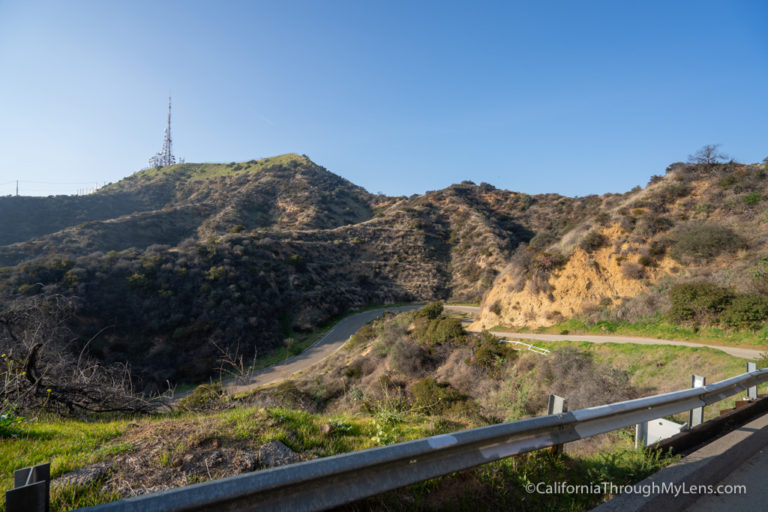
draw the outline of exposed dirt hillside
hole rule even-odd
[[[542,244],[520,247],[484,299],[482,315],[476,325],[486,328],[501,324],[533,327],[551,325],[575,315],[591,317],[636,320],[663,312],[668,304],[668,291],[675,283],[702,281],[729,288],[736,293],[758,293],[766,291],[765,261],[768,256],[768,220],[765,200],[768,195],[768,181],[763,166],[732,164],[672,165],[664,177],[654,176],[646,188],[634,191],[616,202],[604,202],[586,219],[561,236]]]

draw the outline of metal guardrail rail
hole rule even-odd
[[[768,380],[768,368],[744,374],[702,387],[600,406],[484,427],[314,460],[197,484],[83,509],[92,512],[135,512],[271,510],[309,511],[323,510],[432,478],[477,466],[511,456],[588,437],[711,404]]]
[[[522,341],[516,340],[501,339],[500,342],[510,344],[517,346],[521,346],[532,352],[544,355],[548,355],[550,352],[550,350],[527,343]]]

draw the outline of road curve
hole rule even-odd
[[[244,379],[234,379],[224,382],[224,388],[230,393],[238,393],[280,381],[313,365],[322,361],[340,349],[348,339],[364,325],[372,320],[380,317],[386,311],[402,312],[419,308],[421,304],[403,306],[385,307],[353,314],[342,319],[323,336],[311,346],[299,354],[259,371]]]
[[[705,347],[720,350],[732,356],[750,360],[759,359],[768,349],[761,350],[721,345],[715,345],[679,340],[670,340],[642,337],[606,335],[563,335],[509,332],[501,331],[492,331],[493,334],[499,337],[544,341],[579,341],[595,343],[613,343],[647,345],[663,345],[674,346]],[[447,305],[446,309],[473,315],[479,313],[481,308],[472,306],[455,306]]]
[[[301,353],[257,372],[247,377],[225,380],[222,386],[230,393],[238,393],[281,381],[322,361],[340,349],[349,338],[365,324],[379,317],[386,311],[402,312],[420,308],[422,303],[403,306],[384,307],[353,314],[341,320],[316,342]],[[736,357],[753,360],[760,358],[765,351],[753,349],[706,344],[686,341],[624,336],[600,335],[564,335],[491,331],[497,337],[544,341],[582,341],[594,343],[609,343],[703,347],[717,349]],[[446,310],[473,315],[479,313],[481,307],[446,304]],[[174,395],[174,401],[187,395],[192,391]]]
[[[730,355],[745,359],[754,360],[760,358],[765,351],[736,347],[716,345],[709,345],[700,343],[677,340],[668,340],[652,338],[621,336],[599,335],[563,335],[505,332],[503,331],[491,331],[495,336],[506,338],[512,338],[543,341],[579,341],[595,343],[613,343],[647,345],[665,345],[674,346],[705,347],[720,350]]]

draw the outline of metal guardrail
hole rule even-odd
[[[418,482],[477,466],[511,456],[588,437],[711,404],[768,380],[768,369],[762,369],[701,387],[606,405],[484,427],[314,460],[212,481],[83,509],[92,512],[137,512],[269,510],[313,511],[330,508]]]
[[[14,472],[14,488],[6,492],[6,510],[13,512],[16,510],[27,512],[48,512],[50,508],[50,462],[38,465],[19,469]]]
[[[503,343],[512,344],[516,346],[520,346],[524,347],[528,350],[539,354],[546,355],[550,353],[550,350],[517,340],[513,340],[501,339],[500,342]]]

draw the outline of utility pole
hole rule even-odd
[[[19,195],[19,180],[16,180],[16,197],[20,196]]]

